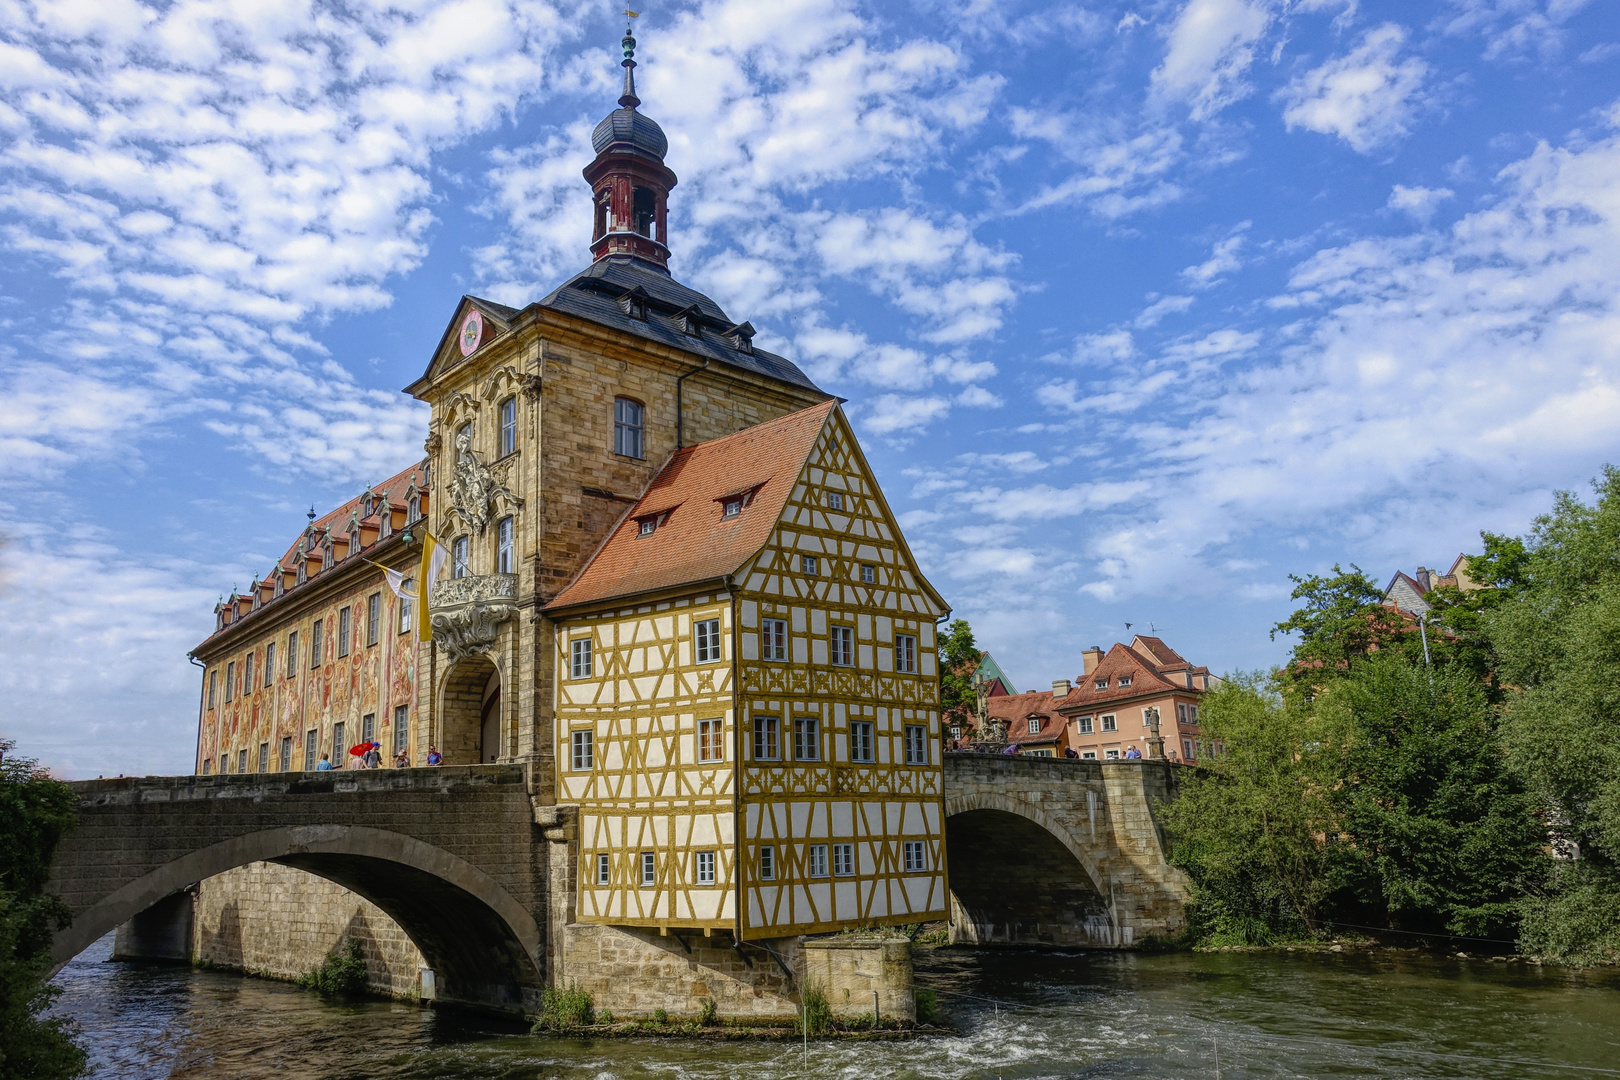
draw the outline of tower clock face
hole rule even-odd
[[[466,357],[476,350],[480,343],[483,327],[481,315],[478,311],[472,310],[467,313],[460,331],[459,342],[461,354]]]

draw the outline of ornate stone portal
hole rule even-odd
[[[515,612],[518,595],[518,577],[514,574],[492,574],[440,580],[433,586],[430,616],[434,641],[452,664],[470,655],[487,653],[496,642],[498,626]]]

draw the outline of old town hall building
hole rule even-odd
[[[910,923],[946,917],[935,626],[948,607],[920,572],[839,404],[787,359],[755,346],[753,328],[670,276],[667,202],[677,183],[661,128],[639,111],[627,36],[624,96],[593,133],[591,265],[522,309],[463,296],[409,393],[432,407],[424,458],[307,525],[266,577],[219,605],[215,632],[194,651],[204,670],[196,769],[205,773],[348,767],[350,746],[369,740],[421,767],[434,746],[447,765],[534,762],[537,804],[577,808],[576,922],[666,932],[673,928],[759,939],[822,932],[857,923]],[[415,604],[421,547],[429,533],[449,556],[428,593],[428,640]]]

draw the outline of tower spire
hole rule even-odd
[[[625,70],[624,91],[618,101],[622,107],[634,109],[641,103],[635,91],[633,71],[637,65],[634,56],[636,40],[632,34],[632,28],[628,25],[621,43],[624,56],[622,65]]]

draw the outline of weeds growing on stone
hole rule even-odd
[[[592,996],[589,992],[579,989],[575,984],[565,988],[547,987],[542,991],[541,1011],[533,1026],[533,1031],[567,1031],[591,1025],[595,1022]]]
[[[358,939],[350,938],[326,957],[321,966],[305,973],[296,980],[298,985],[327,997],[358,996],[369,992],[369,983],[362,945]]]

